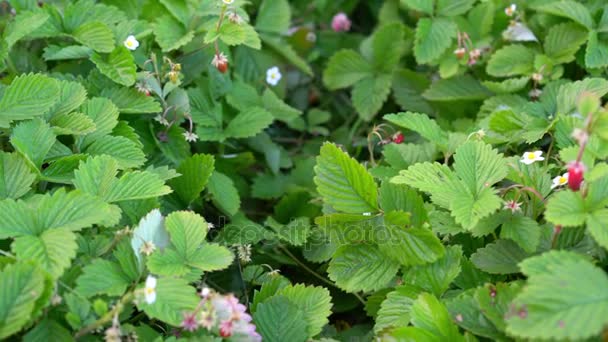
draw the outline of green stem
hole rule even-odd
[[[75,340],[86,335],[93,331],[97,330],[98,328],[102,327],[113,319],[115,315],[119,314],[123,309],[126,304],[132,300],[134,296],[134,292],[131,291],[124,295],[116,304],[113,309],[108,312],[100,318],[94,322],[90,324],[78,331],[75,335]]]

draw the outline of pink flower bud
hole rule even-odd
[[[331,25],[333,30],[336,32],[345,32],[350,30],[351,26],[351,22],[345,13],[341,12],[340,12],[333,17]]]

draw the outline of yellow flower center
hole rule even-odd
[[[532,160],[536,158],[536,155],[534,153],[530,153],[527,158],[530,160]]]
[[[155,289],[150,287],[146,287],[145,289],[145,293],[148,295],[150,295],[154,293],[155,291]]]
[[[132,47],[133,46],[133,42],[130,40],[129,39],[126,43],[128,47]]]
[[[564,184],[568,181],[567,180],[566,178],[562,176],[562,177],[559,178],[559,182],[560,184]]]

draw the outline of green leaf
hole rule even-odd
[[[410,110],[415,112],[428,113],[433,113],[434,111],[428,102],[421,95],[424,90],[430,85],[430,81],[421,73],[420,73],[404,69],[394,73],[394,78],[392,84],[393,96],[397,104],[404,110]]]
[[[471,256],[471,260],[476,267],[486,272],[493,274],[505,274],[520,273],[518,263],[528,257],[528,254],[514,242],[510,240],[496,240],[495,242],[488,244],[484,247],[479,249]]]
[[[114,35],[111,29],[103,23],[98,21],[91,21],[80,26],[71,33],[74,39],[80,43],[93,49],[94,51],[104,53],[111,53],[114,49],[115,44],[114,41]]]
[[[128,286],[131,284],[131,280],[123,271],[118,263],[102,259],[95,259],[83,268],[83,272],[76,281],[77,284],[76,291],[86,297],[91,297],[97,295],[104,294],[110,296],[119,296],[123,295]]]
[[[573,61],[578,50],[587,40],[587,31],[572,23],[564,23],[551,27],[544,41],[544,50],[548,57],[556,64],[567,63]]]
[[[142,166],[146,160],[144,153],[136,143],[125,137],[119,136],[112,136],[108,135],[99,138],[86,148],[85,152],[93,156],[98,156],[105,155],[113,157],[118,163],[118,167],[122,169],[135,168]]]
[[[500,94],[507,93],[514,93],[520,91],[525,88],[528,83],[530,79],[529,77],[521,77],[515,78],[507,79],[503,81],[481,81],[482,85],[492,92]]]
[[[282,296],[286,298],[292,303],[296,305],[304,314],[304,319],[307,324],[308,337],[312,337],[318,335],[324,326],[329,323],[328,317],[331,313],[332,304],[330,294],[328,290],[322,287],[306,286],[303,284],[297,284],[297,285],[285,287],[277,292],[277,296]]]
[[[272,114],[260,107],[251,107],[241,112],[233,119],[229,123],[225,129],[224,132],[225,137],[232,138],[245,138],[254,136],[269,126],[273,122],[274,118]]]
[[[437,0],[437,15],[442,16],[456,16],[461,15],[465,13],[470,10],[476,1],[477,0]]]
[[[204,38],[204,44],[210,44],[219,39],[227,45],[232,46],[238,45],[244,43],[246,38],[245,26],[230,22],[231,21],[224,21],[219,31],[213,30],[208,31]]]
[[[586,213],[585,204],[581,196],[580,192],[574,192],[568,189],[557,192],[548,200],[545,214],[545,218],[550,222],[556,225],[561,225],[565,227],[574,227],[583,225],[586,218]]]
[[[454,194],[457,189],[462,189],[466,192],[465,186],[446,165],[435,163],[426,162],[412,165],[406,170],[402,170],[398,176],[393,177],[390,181],[396,184],[406,184],[420,190],[431,194],[431,198],[433,202],[447,209],[450,209],[450,204],[454,198]]]
[[[227,176],[217,171],[214,171],[209,179],[208,190],[212,197],[214,204],[220,209],[231,216],[235,215],[239,208],[241,203],[239,194],[232,180]]]
[[[406,48],[404,30],[404,26],[400,23],[390,23],[392,24],[383,25],[377,30],[373,34],[370,38],[372,46],[372,58],[375,69],[380,72],[387,73],[392,73],[397,66]]]
[[[434,1],[424,0],[401,0],[401,4],[406,6],[414,10],[422,12],[431,15],[433,15],[434,11],[433,7],[434,5]]]
[[[431,142],[443,149],[447,149],[448,141],[447,135],[438,125],[435,120],[430,119],[427,115],[418,113],[408,112],[401,112],[401,113],[385,115],[383,118],[388,121],[400,127],[414,131]]]
[[[515,44],[512,45],[508,45],[495,52],[490,58],[487,65],[486,70],[489,75],[497,77],[506,77],[520,75],[526,75],[531,74],[534,70],[535,51],[523,45]]]
[[[284,296],[277,295],[259,304],[253,317],[257,330],[263,336],[264,341],[275,342],[291,341],[296,342],[305,342],[308,338],[306,317],[303,310],[301,310]]]
[[[262,96],[262,101],[264,108],[268,111],[273,115],[275,119],[280,120],[287,123],[299,117],[302,113],[301,111],[288,105],[282,100],[268,87],[264,92]]]
[[[353,105],[359,114],[364,120],[369,121],[378,113],[387,99],[391,89],[392,79],[392,75],[384,74],[373,78],[366,78],[356,83],[353,88],[352,93],[352,99]]]
[[[94,131],[95,131],[95,124],[89,117],[82,113],[75,112],[71,112],[71,113],[55,115],[50,121],[50,123],[53,127],[53,132],[58,135],[85,135]]]
[[[475,298],[484,316],[496,326],[500,331],[504,332],[506,327],[505,319],[511,310],[511,303],[521,288],[521,283],[514,282],[509,284],[505,283],[498,283],[495,285],[487,284],[483,287],[478,287],[475,293]]]
[[[102,136],[109,135],[118,123],[119,110],[109,99],[96,97],[88,100],[84,102],[81,108],[82,113],[88,116],[93,122],[95,126],[95,131],[90,133],[83,137],[82,145],[86,147]]]
[[[189,23],[190,18],[192,14],[187,2],[182,0],[159,0],[168,10],[174,17],[180,20],[180,22],[186,25]]]
[[[54,119],[56,115],[67,114],[77,110],[87,97],[87,92],[83,85],[77,82],[71,81],[59,81],[60,91],[60,96],[58,102],[49,111],[46,115],[47,118]]]
[[[418,64],[429,64],[437,61],[442,54],[450,47],[453,38],[456,36],[457,30],[455,23],[448,19],[442,18],[421,18],[418,22],[415,34],[414,51],[414,55]]]
[[[282,34],[288,31],[290,26],[291,14],[290,6],[288,0],[264,0],[259,7],[255,27],[257,30],[271,33]]]
[[[72,342],[74,339],[69,331],[61,325],[55,321],[46,318],[41,321],[31,330],[23,337],[23,342],[33,342],[56,341]]]
[[[133,88],[119,87],[114,88],[107,88],[103,90],[101,96],[110,99],[118,108],[120,113],[127,114],[156,113],[163,111],[160,105],[152,96],[147,96]]]
[[[47,61],[59,60],[78,59],[89,58],[93,51],[91,48],[85,46],[75,45],[66,46],[48,45],[44,50],[42,57]]]
[[[195,256],[196,252],[205,239],[208,228],[206,222],[201,216],[192,212],[182,211],[174,212],[167,217],[165,221],[165,225],[167,230],[170,235],[172,244],[180,255],[186,260],[191,259]]]
[[[588,216],[586,222],[588,231],[598,244],[608,250],[608,229],[606,229],[608,222],[608,210],[598,210]]]
[[[31,190],[31,184],[36,180],[36,175],[30,172],[30,168],[22,158],[17,153],[12,153],[0,152],[0,199],[9,198],[16,199],[21,197]]]
[[[385,300],[383,301],[379,310],[377,318],[375,322],[374,331],[377,333],[389,327],[401,327],[409,325],[410,321],[410,314],[411,306],[421,292],[421,289],[415,287],[410,285],[400,285],[387,295]]]
[[[164,52],[167,52],[175,50],[188,43],[194,38],[194,32],[186,29],[182,24],[170,15],[165,15],[160,17],[159,17],[153,25],[153,31],[158,44]]]
[[[551,251],[529,259],[521,263],[522,270],[528,277],[528,281],[516,298],[513,303],[516,314],[507,319],[507,332],[512,335],[530,339],[577,340],[586,339],[601,333],[608,321],[608,277],[603,270],[595,266],[582,256],[572,252],[562,251]]]
[[[377,197],[377,186],[372,176],[357,161],[341,150],[335,144],[329,143],[325,143],[320,150],[320,154],[317,158],[314,181],[318,191],[321,195],[326,203],[330,205],[335,209],[347,213],[356,213],[375,212],[378,210]]]
[[[404,273],[404,279],[406,283],[416,286],[433,293],[437,296],[441,296],[445,292],[460,273],[461,269],[462,248],[459,246],[450,246],[443,256],[431,264],[412,267]]]
[[[33,32],[45,23],[49,19],[49,15],[41,11],[30,12],[28,11],[24,11],[15,16],[13,20],[5,27],[4,38],[7,44],[9,50],[15,43]]]
[[[508,219],[502,224],[500,238],[505,239],[510,239],[514,241],[524,250],[529,253],[533,253],[537,248],[539,244],[541,235],[541,228],[537,222],[537,221],[527,216],[521,215],[510,215]]]
[[[24,120],[33,118],[37,116],[41,116],[51,108],[59,98],[60,93],[60,89],[57,81],[41,74],[26,74],[15,78],[9,86],[4,91],[0,100],[0,127],[9,127],[10,123],[16,120]]]
[[[136,80],[136,68],[132,54],[125,46],[118,46],[110,53],[106,55],[101,55],[95,52],[91,55],[90,60],[96,65],[100,72],[115,82],[128,87],[133,85]]]
[[[234,259],[233,253],[225,247],[217,244],[205,244],[201,249],[197,250],[193,259],[188,261],[188,265],[189,265],[202,271],[215,271],[225,269],[229,267]]]
[[[422,95],[426,99],[432,101],[470,101],[483,100],[491,96],[493,94],[482,85],[479,81],[472,77],[467,75],[462,76],[458,76],[447,79],[442,79],[432,84]]]
[[[428,293],[421,293],[411,306],[411,323],[416,327],[426,330],[436,336],[437,340],[448,341],[464,341],[464,338],[459,334],[457,326],[453,323],[446,307],[434,296]]]
[[[72,260],[76,255],[77,247],[75,233],[65,229],[51,229],[45,231],[39,236],[22,236],[15,239],[12,245],[12,250],[17,256],[18,260],[32,260],[36,262],[55,279],[59,278],[70,265]]]
[[[504,179],[507,175],[508,171],[507,163],[502,154],[493,149],[491,145],[476,141],[469,141],[458,148],[454,157],[454,169],[457,174],[465,183],[473,194],[479,194],[485,189]]]
[[[384,160],[394,168],[398,170],[405,169],[411,165],[418,163],[431,161],[436,159],[435,158],[437,151],[434,143],[430,142],[426,142],[419,144],[410,143],[394,144],[389,144],[384,147],[382,152],[384,157]]]
[[[386,213],[393,211],[402,211],[410,214],[409,220],[413,227],[422,227],[425,222],[428,222],[428,217],[423,198],[414,190],[404,185],[394,184],[386,181],[382,183],[380,190],[380,205],[383,211]],[[387,219],[389,218],[387,214]]]
[[[40,305],[37,301],[42,295],[46,285],[43,273],[33,263],[18,263],[6,265],[0,273],[0,306],[0,338],[3,339],[19,331],[31,318],[36,306]]]
[[[387,286],[390,281],[394,278],[399,268],[399,264],[386,257],[378,248],[372,245],[362,244],[357,245],[346,245],[340,248],[335,252],[327,270],[330,279],[336,283],[340,288],[348,292],[369,291],[379,290]]]
[[[195,154],[182,162],[176,170],[181,176],[170,181],[170,185],[179,197],[186,203],[190,203],[197,199],[207,184],[214,169],[214,165],[215,161],[213,155],[203,154]]]
[[[589,31],[588,39],[585,57],[585,66],[588,68],[602,68],[608,65],[607,58],[608,60],[608,44],[604,41],[600,41],[598,37],[598,33],[595,31]]]
[[[115,202],[160,197],[171,192],[171,190],[157,174],[145,171],[136,171],[126,172],[119,178],[115,177],[117,176],[119,165],[117,161],[111,157],[107,156],[98,156],[81,163],[78,169],[74,173],[74,186],[84,192],[101,198],[110,203]]]
[[[474,289],[471,291],[464,292],[454,298],[450,298],[446,303],[446,304],[451,315],[454,319],[455,323],[467,331],[476,335],[488,338],[492,340],[507,340],[506,336],[500,333],[494,325],[486,317],[479,308],[478,303],[474,297]]]
[[[540,6],[535,6],[535,9],[541,12],[568,18],[589,29],[594,28],[594,21],[588,9],[582,3],[571,0],[559,0],[561,1],[556,1]]]
[[[149,317],[160,320],[174,326],[179,326],[183,319],[183,312],[193,312],[200,300],[194,288],[190,286],[186,280],[168,277],[162,277],[157,279],[156,294],[156,300],[153,304],[148,304],[144,301],[139,302],[137,305],[139,309],[144,311]]]
[[[271,48],[277,53],[281,55],[290,63],[299,69],[307,75],[312,76],[313,72],[311,68],[307,63],[306,60],[299,56],[293,48],[288,44],[282,40],[273,35],[261,34],[260,36],[263,41],[265,45]],[[259,44],[251,46],[256,49],[259,49]]]
[[[402,212],[392,211],[385,214],[384,224],[377,228],[377,234],[382,237],[378,247],[387,256],[405,266],[420,265],[433,262],[444,255],[445,251],[443,246],[440,241],[432,231],[426,228],[420,228],[406,227],[397,223],[398,217],[410,216]]]
[[[330,90],[334,90],[351,86],[361,80],[372,76],[372,66],[358,53],[352,50],[340,50],[329,59],[327,67],[323,73],[323,82]]]
[[[20,153],[30,165],[33,168],[37,170],[42,166],[46,156],[51,149],[56,140],[56,137],[51,128],[46,122],[39,118],[35,118],[35,119],[18,124],[13,130],[11,137],[11,143],[14,147],[16,151]]]
[[[573,113],[577,107],[578,100],[583,93],[589,93],[589,95],[593,95],[599,98],[607,94],[608,92],[608,81],[602,78],[586,78],[586,79],[562,85],[559,89],[557,96],[557,115],[568,115]]]

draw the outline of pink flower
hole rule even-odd
[[[351,26],[351,22],[350,20],[345,13],[341,12],[340,12],[333,17],[331,25],[333,30],[336,32],[345,32],[350,30]]]
[[[230,320],[225,320],[220,323],[220,327],[219,332],[220,332],[220,336],[224,337],[228,337],[232,335],[232,321]]]
[[[184,330],[192,332],[196,330],[198,327],[198,323],[196,319],[196,315],[194,314],[184,314],[184,318],[181,324],[181,326]]]

